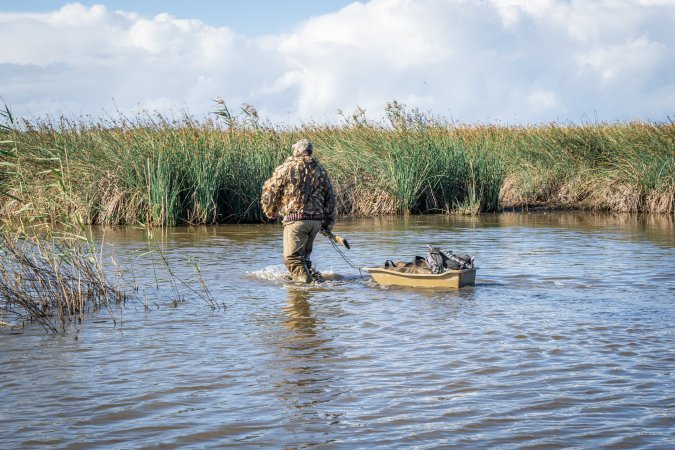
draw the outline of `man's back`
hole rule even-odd
[[[335,223],[336,203],[331,182],[326,171],[312,156],[313,147],[309,139],[302,139],[293,146],[293,155],[275,170],[271,178],[264,183],[261,201],[264,214],[271,220],[283,215],[284,233],[284,262],[294,280],[309,283],[320,276],[313,268],[310,258],[314,240],[320,229],[330,231]]]
[[[266,181],[263,187],[262,204],[265,215],[269,217],[283,216],[285,221],[308,219],[322,220],[331,228],[335,221],[335,197],[331,182],[325,169],[310,155],[290,156],[284,163],[275,170],[271,178]]]

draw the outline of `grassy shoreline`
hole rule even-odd
[[[361,216],[432,213],[457,213],[466,214],[551,205],[559,208],[671,214],[675,211],[675,123],[628,123],[577,125],[554,124],[524,127],[488,125],[458,125],[404,110],[396,105],[387,109],[388,123],[374,123],[356,114],[338,126],[314,124],[292,127],[261,123],[253,113],[235,117],[221,110],[221,117],[199,121],[187,116],[172,120],[152,113],[141,117],[92,121],[58,119],[14,120],[7,110],[0,145],[0,218],[32,216],[41,220],[72,223],[165,225],[263,221],[259,201],[262,183],[289,153],[291,144],[301,137],[309,137],[315,144],[317,158],[327,167],[337,191],[339,214]]]

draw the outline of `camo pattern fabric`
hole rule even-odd
[[[336,199],[330,179],[325,169],[311,155],[305,154],[289,157],[283,164],[276,168],[272,176],[264,183],[261,201],[263,212],[268,218],[272,219],[280,215],[284,217],[284,222],[289,222],[294,220],[309,219],[322,220],[322,227],[330,230],[335,223],[336,209]]]

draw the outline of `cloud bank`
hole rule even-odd
[[[0,91],[0,95],[17,115],[65,114],[69,115],[114,113],[116,109],[126,113],[145,108],[167,112],[183,108],[198,116],[209,113],[217,96],[236,107],[244,102],[255,105],[262,116],[285,122],[337,120],[336,110],[353,111],[358,105],[373,117],[381,117],[385,103],[392,100],[464,122],[537,123],[555,121],[665,120],[675,114],[675,0],[375,0],[364,3],[355,2],[333,13],[309,19],[290,34],[251,37],[234,33],[231,29],[162,14],[149,18],[134,13],[72,3],[48,14],[0,13]]]

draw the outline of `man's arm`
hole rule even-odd
[[[266,217],[270,219],[275,219],[278,215],[285,179],[285,169],[284,165],[280,165],[274,172],[272,176],[264,184],[261,199],[262,210]]]
[[[322,179],[324,210],[323,212],[324,216],[322,228],[328,231],[331,231],[336,222],[336,199],[332,184],[327,172],[323,168],[322,173]]]

